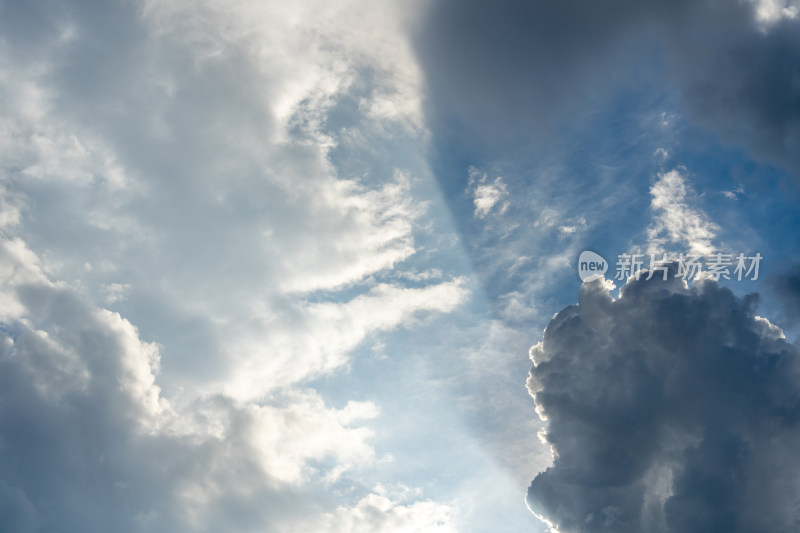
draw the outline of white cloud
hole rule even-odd
[[[321,520],[304,528],[295,529],[292,533],[310,533],[318,531],[345,531],[353,533],[454,533],[458,531],[455,525],[455,508],[428,500],[423,500],[410,503],[401,503],[393,499],[378,487],[379,490],[364,497],[353,507],[340,507],[335,511],[324,515]]]
[[[409,190],[408,178],[400,172],[396,172],[394,181],[377,190],[367,190],[356,181],[332,180],[316,184],[311,195],[312,203],[308,231],[296,240],[278,243],[275,251],[284,256],[281,289],[290,292],[307,292],[319,289],[333,289],[362,280],[366,276],[391,267],[414,254],[412,230],[415,220],[423,214],[425,205],[415,204]],[[328,232],[336,236],[329,239],[319,239]]]
[[[587,223],[585,218],[579,216],[569,220],[569,224],[559,226],[558,229],[560,233],[564,236],[568,236],[574,234],[581,229],[585,229],[587,227]]]
[[[107,294],[104,302],[109,305],[125,300],[132,287],[130,284],[112,283],[104,287]]]
[[[743,185],[739,184],[735,189],[731,190],[722,191],[722,194],[727,198],[733,200],[737,200],[740,195],[744,195],[745,191]]]
[[[403,288],[386,284],[377,285],[364,294],[345,302],[326,302],[304,305],[296,308],[282,320],[276,317],[265,335],[261,333],[245,333],[231,341],[230,356],[236,363],[224,387],[228,394],[238,397],[256,397],[271,389],[326,374],[347,364],[349,352],[372,334],[411,324],[415,317],[423,313],[439,313],[452,311],[466,299],[468,293],[462,280],[436,283],[419,289]]]
[[[689,245],[688,252],[705,256],[714,250],[713,240],[719,230],[718,226],[712,222],[702,210],[691,205],[698,200],[679,169],[659,174],[657,182],[649,189],[652,197],[651,207],[655,214],[655,221],[648,229],[649,251],[655,253],[663,250],[666,245],[671,244]]]
[[[484,218],[497,206],[497,213],[502,214],[507,210],[509,203],[505,200],[508,195],[507,187],[499,176],[490,182],[487,174],[481,172],[473,167],[469,167],[469,184],[475,208],[474,212],[474,216],[478,218]]]
[[[800,11],[800,1],[796,0],[749,0],[754,6],[756,20],[761,24],[763,30],[765,31],[770,27],[784,19],[796,19]]]
[[[286,509],[247,507],[254,521],[283,531],[302,526],[310,516],[292,513],[309,506],[296,491],[307,483],[333,483],[345,472],[370,465],[376,456],[369,442],[373,432],[360,424],[379,415],[374,403],[350,401],[342,409],[331,409],[315,391],[287,389],[256,404],[218,395],[196,398],[164,398],[155,382],[159,367],[159,346],[141,340],[135,327],[117,314],[88,305],[67,284],[50,282],[38,266],[38,260],[20,241],[3,241],[0,247],[0,295],[6,304],[2,317],[0,364],[2,380],[0,427],[4,452],[18,458],[17,466],[4,469],[4,487],[20,501],[29,501],[27,514],[35,521],[55,521],[65,530],[91,526],[107,512],[114,512],[121,531],[132,531],[135,523],[171,524],[172,531],[224,526],[228,531],[250,531],[235,525],[237,509],[255,496],[282,502]],[[315,531],[339,531],[342,524],[377,531],[449,531],[449,507],[422,500],[399,505],[382,495],[370,494],[353,507],[341,506],[314,518]],[[85,503],[77,510],[61,499],[62,471],[79,468],[79,475],[106,477],[113,486],[90,484],[69,489]],[[40,476],[30,476],[26,464],[50,464]],[[91,465],[73,465],[73,453],[88,454]],[[23,506],[14,503],[11,515],[23,520]],[[37,505],[43,499],[56,499],[47,510]],[[331,460],[333,467],[320,467]]]
[[[216,0],[161,2],[142,1],[142,12],[159,36],[179,39],[196,51],[196,60],[201,68],[204,63],[222,61],[241,54],[250,55],[256,69],[262,70],[279,89],[268,104],[281,125],[280,138],[290,135],[286,130],[299,112],[303,121],[309,121],[313,130],[324,118],[324,112],[335,96],[356,80],[358,68],[374,68],[376,75],[369,95],[361,98],[359,103],[368,116],[375,119],[396,121],[421,128],[420,72],[414,60],[411,45],[403,30],[416,11],[417,2],[400,5],[349,0],[335,3],[311,0],[290,5],[247,1],[238,2],[233,10],[228,3]],[[356,18],[361,22],[356,28],[351,24]]]
[[[0,230],[6,230],[18,225],[21,219],[21,211],[19,199],[9,194],[5,188],[0,187]]]
[[[332,407],[319,392],[298,384],[348,366],[354,349],[370,337],[454,310],[467,299],[466,282],[416,258],[415,236],[431,225],[426,203],[419,201],[417,176],[428,172],[422,155],[397,157],[385,152],[398,141],[423,155],[420,77],[404,27],[416,6],[365,2],[238,3],[177,1],[68,6],[37,14],[28,38],[0,42],[0,148],[6,156],[0,164],[0,337],[0,448],[20,461],[1,461],[0,510],[11,504],[15,523],[69,530],[104,530],[110,522],[121,531],[162,530],[287,531],[310,524],[378,531],[452,531],[449,506],[417,497],[400,499],[361,489],[350,503],[318,496],[347,476],[359,477],[378,460],[369,423],[381,413],[378,402],[347,398],[344,407]],[[415,272],[412,280],[391,275],[394,268]],[[40,31],[51,25],[60,29],[55,36]]]
[[[345,98],[362,70],[374,69],[373,93],[358,101],[399,99],[392,114],[367,112],[354,116],[365,142],[374,143],[373,132],[382,135],[388,123],[404,123],[408,142],[421,142],[417,104],[419,77],[402,26],[411,14],[406,9],[360,2],[333,5],[317,2],[280,6],[246,1],[229,10],[228,3],[210,2],[145,3],[140,8],[144,42],[118,42],[119,49],[157,47],[159,54],[138,56],[125,66],[133,84],[118,86],[113,72],[97,73],[106,88],[89,116],[77,121],[72,110],[88,104],[84,92],[73,91],[52,66],[62,46],[81,47],[88,37],[80,9],[63,17],[72,29],[69,42],[46,42],[38,49],[36,67],[16,64],[11,50],[0,50],[8,74],[0,78],[7,99],[3,109],[3,143],[11,157],[5,161],[6,204],[34,206],[27,211],[3,210],[9,224],[19,224],[21,213],[28,215],[19,233],[46,259],[46,269],[85,287],[96,301],[131,310],[144,298],[181,316],[202,316],[212,338],[223,339],[224,349],[208,345],[209,357],[230,370],[235,387],[225,384],[226,372],[214,377],[215,386],[258,393],[341,367],[348,362],[348,352],[370,334],[395,328],[420,311],[447,312],[465,299],[462,284],[425,279],[425,286],[406,293],[402,279],[380,284],[374,279],[415,256],[414,234],[425,224],[426,204],[414,197],[412,173],[394,168],[385,174],[343,178],[328,156],[339,141],[338,132],[324,130],[328,114],[339,98]],[[384,312],[336,292],[355,289],[394,312]],[[258,380],[242,386],[237,365],[260,368]],[[372,22],[364,31],[351,31],[349,20],[356,13]],[[175,386],[191,386],[172,372],[163,377]],[[340,329],[329,329],[327,320],[341,314]],[[77,53],[75,71],[87,68]],[[324,301],[331,305],[327,315],[320,314]],[[131,286],[138,290],[130,302]],[[235,80],[227,69],[236,67]]]

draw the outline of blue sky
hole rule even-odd
[[[798,389],[800,106],[800,5],[795,0],[547,2],[450,0],[303,2],[216,1],[0,2],[0,523],[13,532],[173,531],[405,533],[791,531],[799,521],[793,450],[800,439]],[[763,255],[758,280],[652,279],[613,280],[619,253]],[[580,282],[577,258],[588,249],[608,260],[607,282]]]

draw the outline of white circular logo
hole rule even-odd
[[[596,253],[587,250],[581,253],[578,260],[578,271],[580,279],[584,282],[599,278],[603,278],[608,269],[608,263],[603,257]]]

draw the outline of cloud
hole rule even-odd
[[[450,312],[466,301],[468,294],[463,278],[430,285],[423,288],[402,288],[387,284],[376,285],[366,293],[344,302],[331,302],[297,305],[284,317],[273,319],[272,326],[267,335],[262,332],[244,332],[229,344],[230,360],[236,362],[223,383],[223,388],[231,395],[244,398],[255,398],[274,388],[279,388],[333,372],[349,362],[349,353],[370,335],[404,326],[411,326],[416,319],[436,313]]]
[[[484,218],[492,211],[495,206],[499,204],[498,213],[503,214],[509,206],[508,201],[503,201],[509,195],[506,186],[499,175],[494,181],[489,183],[487,173],[482,173],[474,167],[470,167],[469,172],[469,185],[471,192],[475,209],[473,214],[477,218]]]
[[[546,143],[593,114],[618,89],[679,94],[678,112],[715,133],[726,142],[744,147],[754,157],[784,166],[796,175],[800,174],[800,112],[797,107],[800,48],[800,20],[795,2],[761,1],[719,2],[714,0],[673,2],[622,0],[587,5],[573,0],[564,2],[529,2],[514,0],[496,4],[474,1],[447,0],[433,3],[417,40],[417,48],[432,97],[430,122],[444,131],[463,126],[476,140],[468,149],[491,145],[500,147],[532,139]]]
[[[707,128],[717,133],[723,141],[743,147],[754,157],[783,166],[797,177],[800,173],[799,145],[800,141],[800,112],[796,104],[800,89],[800,71],[797,66],[800,55],[800,19],[790,15],[792,8],[787,11],[763,8],[776,2],[745,2],[730,4],[705,2],[699,4],[689,3],[690,9],[679,19],[681,26],[673,28],[669,36],[670,63],[688,110]]]
[[[0,511],[18,531],[320,531],[319,526],[349,524],[367,531],[401,532],[415,525],[451,531],[449,506],[422,498],[378,494],[359,478],[382,457],[373,449],[371,421],[380,415],[379,403],[348,396],[335,406],[309,383],[349,365],[353,350],[367,338],[455,309],[467,299],[466,281],[417,260],[417,235],[429,231],[432,217],[418,192],[425,171],[419,76],[403,29],[414,8],[367,2],[278,4],[176,1],[69,3],[49,7],[36,2],[0,4],[0,225]],[[415,282],[391,275],[400,264],[420,277]]]
[[[368,190],[356,181],[334,180],[314,184],[315,190],[309,193],[312,205],[307,208],[314,216],[297,224],[293,231],[303,232],[291,241],[274,243],[275,253],[284,256],[281,289],[288,292],[309,292],[320,289],[334,289],[360,281],[368,275],[390,268],[414,254],[413,225],[424,213],[425,205],[417,202],[411,197],[408,177],[395,171],[394,180],[375,190]],[[333,232],[338,237],[320,242],[319,235]]]
[[[422,531],[429,526],[451,532],[449,507],[413,496],[401,505],[385,495],[366,494],[353,508],[343,504],[329,512],[307,493],[308,487],[332,484],[345,473],[370,465],[376,457],[370,442],[372,431],[362,425],[379,414],[374,403],[350,401],[340,409],[331,408],[312,390],[286,388],[255,404],[222,395],[164,397],[155,382],[160,364],[160,346],[141,340],[135,327],[118,314],[88,304],[68,284],[51,282],[42,271],[39,260],[20,240],[1,241],[0,250],[0,380],[0,448],[7,460],[0,462],[0,507],[19,531],[40,531],[55,527],[63,531],[101,531],[113,524],[118,531],[141,531],[146,525],[178,531],[270,531],[307,530],[304,525],[315,515],[315,532],[323,522],[333,526],[351,522],[366,531]]]
[[[689,253],[705,256],[714,251],[713,240],[719,230],[718,226],[709,220],[703,211],[689,204],[697,202],[696,194],[691,190],[684,175],[678,169],[658,174],[658,180],[650,189],[651,207],[655,213],[654,223],[648,228],[648,239],[651,252],[662,251],[664,246],[669,243],[687,245]]]
[[[310,533],[321,530],[328,531],[345,531],[352,533],[456,533],[454,509],[449,506],[430,501],[420,501],[410,504],[403,504],[401,500],[393,500],[382,487],[377,487],[374,492],[360,500],[352,507],[342,507],[322,517],[320,521],[309,525],[309,529],[297,530],[297,533]]]
[[[770,280],[770,284],[778,299],[782,306],[787,321],[792,325],[796,325],[800,320],[800,265],[794,265],[785,271],[775,274]]]
[[[531,348],[532,368],[527,386],[548,426],[541,437],[553,448],[554,464],[534,478],[527,495],[528,506],[560,532],[695,532],[715,530],[776,532],[793,530],[800,519],[797,509],[800,496],[795,482],[800,469],[794,450],[800,442],[798,387],[800,375],[800,352],[785,340],[780,329],[755,314],[757,295],[739,298],[713,281],[701,281],[690,288],[673,275],[667,280],[629,280],[615,301],[600,282],[584,283],[577,303],[560,311],[547,326],[542,342]]]
[[[479,133],[489,142],[500,142],[537,133],[548,135],[558,128],[559,120],[571,115],[567,106],[578,108],[575,89],[586,85],[591,74],[598,74],[591,85],[594,90],[605,87],[607,78],[603,74],[614,68],[614,59],[610,51],[650,10],[657,13],[668,10],[664,2],[646,3],[623,0],[589,7],[578,2],[527,2],[515,0],[491,5],[478,1],[446,1],[432,4],[417,41],[417,48],[435,104],[430,107],[435,119],[466,126]]]
[[[430,278],[409,290],[404,280],[387,279],[392,269],[416,257],[415,236],[430,226],[430,214],[415,187],[425,169],[424,160],[385,153],[381,142],[419,147],[423,137],[419,112],[420,79],[403,28],[410,11],[355,2],[335,6],[313,1],[287,8],[243,1],[232,11],[226,3],[209,2],[105,3],[94,11],[79,4],[52,11],[31,8],[28,37],[12,33],[0,46],[2,109],[0,145],[8,156],[2,164],[4,219],[45,262],[49,272],[80,287],[98,304],[111,305],[166,348],[162,381],[171,391],[180,387],[255,395],[341,368],[349,362],[349,352],[369,335],[401,326],[420,313],[450,311],[467,295],[463,283]],[[355,33],[349,25],[354,13],[371,23]],[[259,368],[258,379],[240,383],[244,368]],[[111,28],[116,32],[105,47],[95,45]],[[37,32],[42,27],[60,28],[55,34]],[[348,161],[366,165],[351,173]],[[361,144],[351,147],[350,136],[357,136]]]
[[[751,0],[755,7],[755,12],[757,20],[767,29],[771,26],[785,19],[796,19],[800,10],[800,3],[795,0]]]
[[[745,191],[744,186],[740,184],[739,186],[732,190],[721,191],[722,195],[731,200],[738,200],[740,196],[744,195]]]
[[[127,298],[128,294],[132,288],[130,284],[113,283],[106,286],[105,287],[107,295],[105,301],[107,305],[110,305],[117,302],[122,301]]]

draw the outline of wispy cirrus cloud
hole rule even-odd
[[[681,170],[672,170],[658,175],[658,179],[650,189],[651,207],[654,212],[654,221],[647,230],[650,252],[663,251],[666,244],[687,245],[689,253],[706,256],[715,250],[713,241],[720,228],[697,206],[697,197]]]

